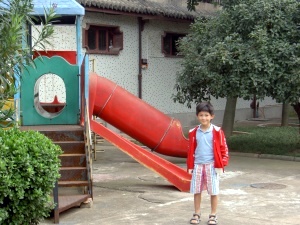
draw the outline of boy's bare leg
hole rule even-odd
[[[217,219],[216,215],[217,211],[218,200],[218,196],[216,195],[211,195],[211,212],[209,216],[209,219],[208,224],[214,225],[217,224]]]
[[[201,193],[197,194],[194,194],[194,205],[195,213],[200,215],[201,201]]]
[[[194,194],[194,206],[195,214],[198,214],[199,216],[195,215],[193,217],[190,221],[191,224],[197,224],[199,223],[198,218],[200,221],[200,210],[201,206],[200,207],[201,201],[201,193],[197,194]]]
[[[211,214],[216,215],[217,211],[218,199],[218,195],[211,195]]]

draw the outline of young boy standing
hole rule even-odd
[[[190,192],[194,194],[194,208],[195,212],[190,221],[191,224],[199,224],[201,214],[200,210],[201,200],[201,192],[206,189],[211,198],[211,211],[209,215],[208,224],[210,225],[214,225],[218,223],[217,216],[217,209],[219,189],[219,174],[223,172],[225,167],[228,163],[229,156],[228,155],[228,148],[224,134],[221,128],[211,124],[211,121],[214,117],[214,108],[209,102],[201,102],[196,107],[196,115],[200,123],[201,124],[189,131],[189,148],[187,160],[187,167],[188,171],[192,176]]]

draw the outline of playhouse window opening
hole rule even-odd
[[[120,32],[119,27],[101,26],[92,25],[88,25],[85,31],[85,38],[84,45],[87,49],[88,54],[89,53],[102,54],[119,54],[120,50],[124,49],[123,48],[123,34],[124,33]]]
[[[64,81],[56,74],[49,73],[41,76],[36,82],[34,88],[34,105],[38,113],[42,116],[46,118],[53,118],[57,116],[62,112],[66,105],[66,89]]]
[[[162,52],[165,56],[174,57],[181,57],[183,56],[179,54],[178,46],[177,45],[179,40],[184,37],[186,36],[186,34],[172,33],[165,32],[165,33],[162,37]]]

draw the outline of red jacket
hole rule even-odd
[[[229,158],[228,151],[228,149],[225,136],[221,128],[214,125],[213,126],[213,141],[214,161],[214,167],[217,168],[222,168],[224,171],[224,167],[227,166]],[[195,150],[197,146],[196,135],[197,129],[200,127],[198,126],[189,131],[189,149],[187,159],[187,170],[195,168],[194,167],[194,161],[195,157],[194,156]]]

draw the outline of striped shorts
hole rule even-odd
[[[214,167],[214,163],[211,163],[207,164],[195,164],[193,171],[191,183],[190,188],[190,193],[191,193],[195,194],[200,193],[204,190],[207,190],[208,195],[218,195],[219,193],[219,174],[217,174]]]

